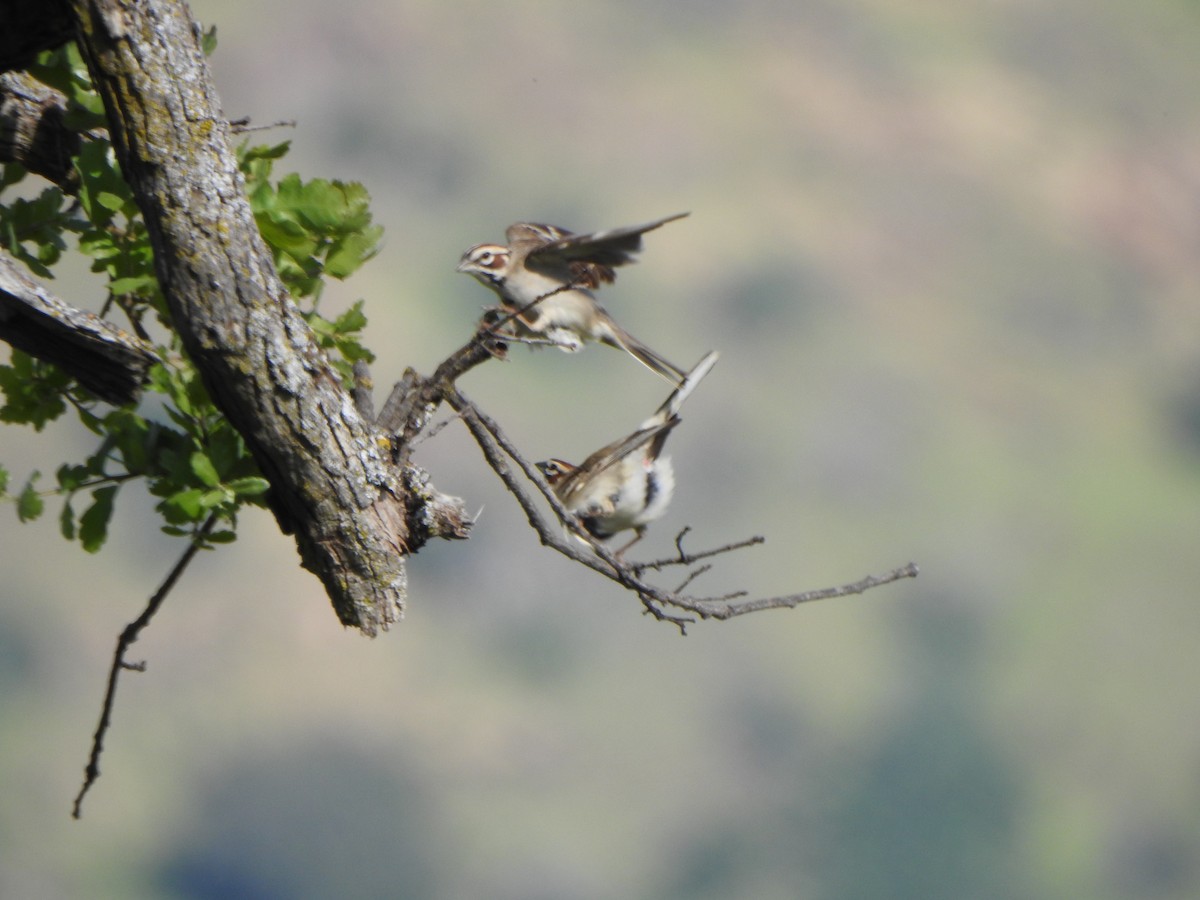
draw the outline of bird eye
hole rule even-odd
[[[493,263],[495,254],[489,250],[484,250],[479,253],[477,257],[477,262],[481,265],[488,266]]]

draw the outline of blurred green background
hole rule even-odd
[[[53,514],[29,527],[0,515],[0,896],[15,897],[286,898],[368,897],[611,898],[1189,898],[1200,896],[1200,551],[1200,5],[1182,0],[967,0],[537,3],[205,2],[192,7],[222,38],[212,63],[228,116],[299,123],[260,138],[296,142],[283,170],[364,181],[387,232],[382,256],[325,300],[331,310],[365,296],[381,389],[412,365],[426,372],[464,340],[489,293],[452,270],[462,250],[525,218],[590,231],[691,209],[692,216],[648,236],[645,257],[601,297],[627,329],[681,365],[716,347],[723,356],[671,439],[679,495],[642,550],[656,556],[690,523],[697,548],[762,532],[767,544],[724,559],[698,587],[769,594],[838,584],[915,559],[922,576],[854,598],[693,627],[687,638],[640,615],[637,600],[543,549],[457,424],[420,447],[437,485],[484,512],[470,543],[426,547],[411,565],[408,618],[375,642],[341,630],[321,590],[267,514],[248,515],[236,546],[201,557],[132,652],[149,670],[124,677],[100,778],[80,823],[70,820],[114,642],[183,548],[153,530],[149,500],[124,496],[109,545],[95,558],[60,540]],[[470,373],[462,385],[534,457],[579,458],[636,424],[663,399],[663,383],[606,347],[575,355],[523,352]],[[16,477],[91,449],[80,428],[3,432],[3,458]],[[88,305],[87,280],[58,281],[64,297]]]

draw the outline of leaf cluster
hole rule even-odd
[[[39,488],[43,473],[33,470],[19,489],[10,492],[11,474],[0,465],[0,500],[13,503],[21,522],[41,516],[47,495],[61,495],[60,529],[64,537],[95,553],[104,543],[119,489],[140,479],[155,498],[165,533],[202,539],[203,547],[235,540],[237,513],[245,505],[261,505],[269,488],[236,430],[215,407],[173,328],[155,269],[154,256],[146,226],[106,136],[103,108],[74,44],[41,55],[30,73],[68,98],[67,124],[85,135],[74,161],[79,183],[73,197],[54,185],[31,197],[3,198],[3,192],[22,181],[27,173],[17,164],[0,165],[0,247],[46,280],[72,243],[104,280],[106,292],[100,315],[122,317],[130,330],[153,344],[163,362],[152,367],[144,398],[136,407],[108,408],[53,365],[13,349],[9,363],[0,367],[0,422],[30,425],[39,431],[71,409],[99,443],[85,460],[58,465],[53,487]],[[326,278],[345,279],[378,252],[382,229],[373,223],[367,192],[361,184],[319,179],[305,181],[293,173],[273,181],[273,166],[289,151],[289,141],[271,146],[243,145],[236,150],[255,217],[285,283],[337,370],[349,381],[354,361],[374,359],[361,340],[366,321],[361,300],[329,319],[317,307]],[[200,530],[215,513],[221,527]],[[205,48],[215,47],[215,34],[208,33]]]

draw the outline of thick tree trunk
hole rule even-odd
[[[303,565],[320,577],[342,622],[372,635],[401,617],[406,589],[405,558],[410,548],[408,494],[386,444],[360,416],[281,283],[256,226],[230,144],[229,133],[188,7],[173,0],[71,0],[80,45],[107,110],[110,133],[122,168],[143,213],[155,250],[157,272],[175,325],[217,405],[244,436],[271,488],[270,502],[282,529],[295,535]]]

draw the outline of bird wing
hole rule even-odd
[[[514,235],[520,240],[532,240],[536,235],[540,242],[528,249],[525,259],[526,266],[551,274],[557,274],[566,269],[572,278],[584,287],[595,288],[615,280],[614,267],[634,262],[635,256],[642,248],[641,235],[689,214],[681,213],[640,225],[628,226],[586,234],[575,234],[560,228],[532,223],[519,223],[510,227],[506,233],[510,240]]]
[[[511,224],[506,230],[505,236],[507,244],[511,247],[516,244],[526,243],[536,246],[545,245],[572,236],[572,232],[556,226],[539,223],[523,222]]]
[[[575,469],[563,476],[562,480],[556,487],[556,492],[568,508],[572,508],[578,501],[595,493],[596,482],[614,466],[653,440],[660,447],[667,434],[680,420],[676,418],[640,429],[597,450]]]

